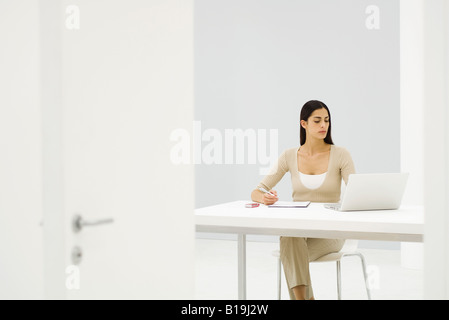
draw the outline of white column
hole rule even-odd
[[[401,112],[401,171],[410,173],[409,180],[402,204],[415,205],[423,205],[423,150],[424,146],[423,137],[423,76],[424,69],[423,60],[423,0],[401,0],[400,5],[400,78],[401,84],[400,88]],[[423,269],[423,243],[411,243],[403,242],[401,246],[401,263],[404,268]]]
[[[449,161],[449,29],[449,0],[427,0],[423,2],[424,22],[424,122],[424,139],[425,143],[424,154],[425,175],[424,180],[424,199],[426,213],[424,267],[425,274],[424,279],[424,293],[426,299],[449,299],[449,293]]]

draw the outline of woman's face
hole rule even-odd
[[[326,137],[329,127],[329,114],[325,108],[321,108],[314,111],[311,115],[307,121],[301,120],[301,125],[306,131],[308,137],[312,137],[318,139],[323,139]]]

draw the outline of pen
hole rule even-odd
[[[277,197],[277,196],[263,188],[259,187],[261,188],[258,189],[264,193],[268,193],[268,194],[273,196],[276,197]]]

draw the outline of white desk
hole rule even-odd
[[[229,233],[238,234],[238,277],[239,299],[246,299],[246,234],[270,235],[335,239],[339,238],[344,239],[377,240],[409,242],[422,242],[424,230],[424,208],[419,206],[403,206],[398,210],[347,212],[339,212],[323,208],[322,204],[312,203],[306,209],[272,208],[262,205],[256,208],[245,208],[245,204],[251,201],[236,201],[228,203],[196,209],[195,214],[195,223],[197,232]]]

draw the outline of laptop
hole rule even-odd
[[[345,192],[341,203],[334,203],[324,204],[325,208],[341,211],[354,211],[377,210],[394,210],[399,208],[402,200],[409,174],[407,173],[385,173],[381,174],[350,174]]]

